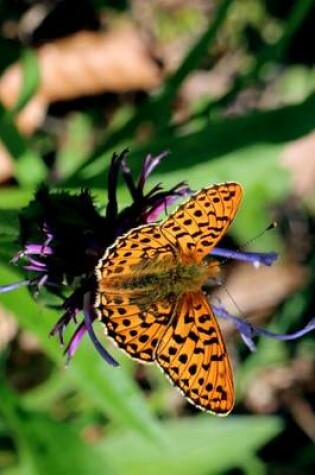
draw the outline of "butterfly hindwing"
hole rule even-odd
[[[218,324],[211,308],[204,294],[201,291],[197,292],[184,294],[177,308],[176,315],[166,330],[156,350],[156,362],[170,378],[174,385],[178,387],[191,402],[200,408],[220,415],[226,415],[231,411],[234,401],[233,377],[229,360]]]
[[[135,359],[147,362],[152,362],[154,358],[156,347],[161,339],[173,315],[174,303],[171,301],[158,301],[150,304],[142,305],[135,303],[128,304],[125,299],[124,304],[114,304],[107,298],[106,294],[101,294],[98,304],[98,310],[101,320],[105,325],[107,335],[112,338],[117,345]],[[118,294],[113,299],[119,300]]]

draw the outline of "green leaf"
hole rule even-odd
[[[25,50],[21,58],[22,78],[21,82],[22,86],[16,104],[8,111],[0,104],[0,134],[2,142],[12,156],[16,160],[15,169],[16,177],[20,183],[26,186],[37,184],[46,177],[46,170],[39,155],[33,150],[29,149],[26,139],[20,133],[14,124],[14,120],[16,116],[27,104],[35,93],[39,86],[40,82],[40,73],[37,56],[33,50]]]
[[[135,172],[139,171],[144,158],[149,153],[158,154],[166,150],[170,150],[170,156],[163,160],[157,171],[163,174],[165,179],[173,179],[171,174],[176,172],[178,177],[190,181],[190,177],[197,165],[204,164],[207,168],[207,173],[204,177],[203,182],[210,182],[212,162],[228,155],[236,154],[237,159],[247,150],[256,147],[280,147],[287,142],[294,140],[312,131],[315,127],[315,92],[302,103],[283,107],[275,110],[253,112],[241,117],[214,119],[204,122],[202,127],[198,130],[190,133],[174,135],[161,134],[156,138],[152,138],[144,145],[132,151],[129,162],[132,166]],[[110,153],[112,149],[108,149],[104,146],[93,154],[93,164],[84,171],[81,176],[74,176],[68,180],[67,185],[72,186],[86,186],[100,188],[104,187],[104,179],[109,163]],[[232,179],[234,178],[227,168],[226,173]],[[269,179],[275,181],[276,177],[270,174]],[[119,151],[120,144],[116,144],[116,151]],[[237,170],[237,162],[233,168]],[[248,152],[247,157],[251,157]]]
[[[1,209],[8,209],[12,208],[15,209],[19,209],[27,205],[34,195],[34,190],[27,188],[19,188],[13,186],[9,188],[0,188],[0,197]]]
[[[251,147],[273,146],[280,146],[287,142],[297,139],[313,130],[315,126],[314,110],[315,106],[315,93],[312,93],[305,101],[297,105],[292,105],[269,111],[254,112],[238,117],[211,120],[198,131],[182,136],[160,137],[134,152],[133,156],[139,167],[142,159],[149,152],[153,154],[166,150],[170,150],[170,156],[162,162],[159,171],[166,172],[184,170],[197,164],[206,163],[211,173],[211,161],[236,152],[240,155],[245,150]]]
[[[226,418],[216,418],[210,415],[202,415],[197,417],[165,423],[165,428],[169,435],[170,443],[163,451],[149,442],[131,433],[121,434],[107,438],[102,445],[104,452],[115,471],[121,475],[137,475],[141,473],[148,473],[152,475],[167,475],[216,474],[234,468],[242,468],[245,473],[258,475],[266,473],[255,452],[279,433],[282,427],[281,421],[275,417],[244,417],[230,416]]]
[[[47,173],[46,169],[39,155],[35,151],[30,149],[25,138],[22,136],[13,122],[8,112],[0,102],[0,135],[1,141],[7,150],[15,161],[15,174],[19,183],[26,187],[30,187],[36,185],[46,177]]]
[[[33,50],[28,49],[23,51],[20,64],[22,69],[22,87],[18,97],[17,101],[14,106],[10,109],[9,113],[13,116],[19,112],[25,107],[32,97],[36,92],[39,87],[40,83],[40,72],[37,55]]]
[[[13,433],[17,444],[18,454],[20,459],[19,474],[24,475],[63,475],[73,473],[77,475],[113,473],[108,467],[106,454],[92,445],[83,442],[73,424],[56,421],[42,413],[28,411],[21,405],[16,397],[2,381],[0,381],[1,403],[0,409]]]
[[[60,148],[57,152],[55,168],[57,176],[61,179],[64,179],[71,175],[81,164],[85,162],[86,157],[90,151],[91,145],[92,125],[90,120],[85,114],[72,114],[71,116],[66,124],[66,128],[63,141]]]

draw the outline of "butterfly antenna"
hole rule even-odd
[[[232,252],[236,253],[241,253],[244,248],[245,248],[253,242],[260,237],[266,232],[270,230],[275,229],[278,225],[276,221],[273,222],[269,224],[269,225],[256,235],[247,241],[242,244],[236,249]],[[220,261],[220,266],[222,266],[230,262],[231,258],[226,257]]]
[[[238,303],[237,302],[233,296],[225,285],[224,283],[219,284],[221,285],[227,295],[230,299],[232,303],[233,303],[235,307],[238,311],[240,316],[245,321],[247,321],[246,315],[245,314]]]
[[[236,250],[236,252],[241,250],[241,249],[245,248],[253,242],[259,238],[268,231],[273,229],[277,228],[278,225],[276,221],[273,221],[265,228],[256,235],[251,238],[247,241],[243,243],[243,244],[238,247],[240,248]]]

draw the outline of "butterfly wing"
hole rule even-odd
[[[242,196],[242,187],[237,183],[224,183],[206,188],[193,195],[162,223],[161,228],[162,232],[169,242],[180,252],[183,262],[201,262],[203,258],[207,255],[223,236],[238,210]]]
[[[105,325],[107,334],[115,341],[118,346],[134,358],[148,362],[153,361],[155,349],[167,326],[173,314],[176,302],[170,298],[158,299],[158,290],[155,291],[156,301],[149,297],[146,291],[134,290],[135,281],[145,274],[148,263],[154,262],[154,267],[163,266],[167,262],[172,264],[177,260],[173,249],[160,231],[158,225],[153,224],[144,226],[134,229],[117,239],[113,246],[107,249],[106,253],[97,266],[96,273],[98,284],[95,306],[96,311],[100,319]],[[129,280],[131,288],[127,288],[121,284]]]
[[[122,236],[108,250],[100,261],[96,271],[98,286],[95,307],[100,319],[104,322],[109,336],[132,357],[149,362],[156,361],[191,402],[201,408],[217,414],[227,414],[233,408],[234,394],[231,368],[219,328],[211,308],[202,292],[187,292],[176,298],[167,297],[159,298],[159,285],[157,284],[154,299],[150,298],[133,282],[145,274],[148,262],[153,262],[155,266],[149,265],[150,270],[161,268],[167,263],[167,268],[178,263],[200,262],[211,250],[226,231],[238,210],[242,193],[241,187],[236,183],[225,183],[202,190],[192,197],[160,225],[148,225],[137,228]],[[118,284],[129,280],[131,287]]]
[[[234,402],[233,376],[229,360],[218,324],[211,308],[202,291],[184,294],[176,310],[176,315],[166,330],[156,350],[156,360],[158,364],[169,377],[175,386],[179,388],[189,401],[201,409],[220,415],[227,415],[232,409]]]

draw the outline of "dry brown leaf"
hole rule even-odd
[[[58,40],[41,46],[37,51],[41,76],[41,84],[37,93],[18,117],[18,126],[23,133],[30,133],[41,123],[48,104],[55,101],[66,100],[88,95],[92,95],[108,91],[120,93],[135,90],[149,90],[160,85],[161,75],[160,69],[149,55],[140,36],[133,27],[125,27],[106,33],[80,32],[70,37]],[[0,100],[8,107],[12,107],[18,99],[22,81],[22,72],[20,64],[16,63],[5,72],[0,81]]]
[[[0,183],[2,183],[6,181],[12,177],[13,173],[13,164],[12,160],[10,156],[6,150],[2,145],[0,142]]]
[[[24,330],[20,333],[19,338],[19,345],[22,350],[26,352],[32,353],[36,353],[40,351],[41,350],[41,346],[38,337],[30,332],[26,330]]]
[[[0,350],[3,350],[12,339],[16,336],[17,332],[17,325],[13,316],[6,310],[1,307],[0,308]]]
[[[296,381],[295,376],[289,366],[280,366],[273,368],[266,368],[252,375],[247,384],[246,393],[244,402],[248,408],[257,413],[269,413],[277,411],[282,402],[279,397],[280,392],[288,391]]]
[[[307,271],[305,267],[286,263],[282,263],[267,267],[261,267],[257,269],[247,264],[241,264],[237,265],[229,277],[225,285],[229,293],[233,298],[241,310],[243,315],[248,315],[252,313],[263,312],[277,305],[304,284],[307,278]],[[226,310],[235,315],[240,313],[223,287],[220,287],[211,295],[220,299]]]
[[[313,359],[300,355],[286,365],[269,367],[257,371],[248,379],[244,403],[251,410],[257,413],[269,413],[277,411],[281,407],[285,406],[302,430],[313,440],[315,440],[315,416],[314,411],[306,398],[304,394],[314,395],[314,372],[315,368]]]
[[[294,193],[301,197],[305,196],[309,194],[314,194],[315,188],[315,131],[306,136],[293,142],[285,147],[281,160],[282,164],[292,173],[292,185]]]
[[[138,33],[132,27],[106,33],[81,32],[69,38],[53,43],[44,45],[39,51],[39,58],[42,69],[43,81],[41,93],[50,101],[73,98],[83,95],[95,94],[106,91],[124,92],[138,89],[149,90],[157,86],[160,80],[160,71],[158,67],[149,56]]]
[[[252,374],[247,383],[246,395],[245,400],[246,405],[256,412],[272,412],[278,409],[289,397],[290,393],[304,389],[311,392],[314,392],[314,385],[311,387],[314,376],[314,361],[304,356],[299,356],[286,365],[282,365],[264,368]]]

